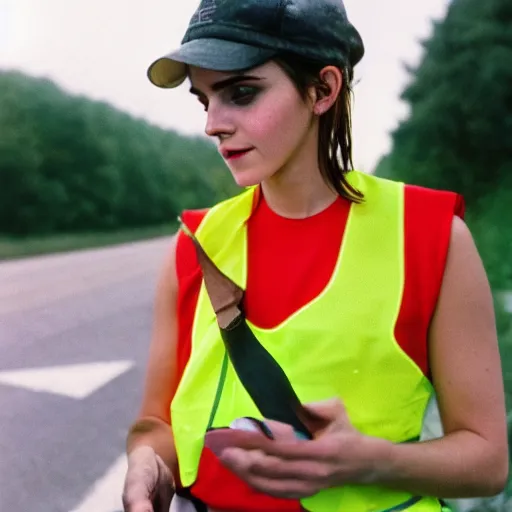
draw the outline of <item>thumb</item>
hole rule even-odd
[[[304,407],[313,414],[321,417],[328,422],[331,422],[336,420],[345,419],[347,415],[345,407],[342,401],[337,398],[306,404],[305,403]]]

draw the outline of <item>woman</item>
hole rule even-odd
[[[219,148],[238,186],[249,187],[244,193],[207,211],[183,213],[184,228],[174,237],[157,293],[153,334],[142,409],[128,436],[128,470],[123,498],[127,512],[167,511],[175,490],[193,509],[224,511],[304,510],[319,511],[441,511],[443,498],[495,495],[505,486],[508,468],[504,398],[491,295],[483,267],[463,218],[463,203],[457,194],[407,186],[351,171],[350,99],[353,70],[364,54],[363,42],[346,16],[341,0],[228,0],[202,1],[178,50],[152,64],[147,74],[156,86],[173,88],[189,77],[192,92],[207,110],[206,133],[219,142]],[[260,350],[265,350],[284,372],[302,404],[306,441],[289,423],[262,416],[261,407],[224,340],[223,309],[215,306],[215,295],[203,282],[204,263],[198,243],[243,300],[229,304],[238,308]],[[424,411],[435,389],[446,434],[438,440],[419,442]],[[247,357],[243,364],[266,381],[267,364]],[[281,396],[281,384],[275,385],[275,394]],[[242,435],[237,428],[256,430]],[[278,400],[267,393],[263,400]],[[307,418],[321,421],[315,427]]]

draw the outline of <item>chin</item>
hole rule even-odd
[[[264,177],[259,173],[248,171],[243,172],[233,172],[233,177],[235,182],[239,187],[244,188],[250,187],[258,185],[263,181]]]

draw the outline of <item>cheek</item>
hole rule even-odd
[[[283,154],[287,154],[294,150],[296,146],[302,138],[309,124],[309,115],[306,106],[293,98],[283,100],[279,98],[280,101],[268,101],[256,107],[249,117],[249,123],[248,130],[255,146],[268,157],[277,156]]]

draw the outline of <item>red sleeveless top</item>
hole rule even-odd
[[[300,308],[319,295],[328,283],[334,270],[340,249],[351,204],[343,198],[339,198],[321,213],[304,219],[287,219],[273,213],[262,195],[248,223],[248,278],[245,296],[245,312],[252,323],[263,328],[275,327]],[[395,337],[402,348],[426,375],[430,377],[428,358],[428,329],[434,312],[442,281],[450,239],[453,215],[464,217],[464,205],[462,197],[458,194],[405,185],[405,280],[401,307],[395,328]],[[225,510],[277,510],[300,511],[300,502],[293,500],[279,500],[258,494],[220,465],[213,453],[205,449],[201,459],[197,481],[192,488],[193,494],[214,508]],[[202,279],[202,275],[191,240],[181,232],[178,237],[176,263],[179,286],[178,303],[179,340],[177,349],[178,375],[180,379],[190,355],[193,320]],[[185,224],[194,232],[206,214],[206,210],[184,212],[182,217]]]
[[[282,217],[272,211],[262,195],[248,223],[248,279],[246,289],[244,306],[249,320],[258,327],[271,329],[279,325],[296,311],[319,295],[327,285],[333,273],[337,261],[350,208],[350,203],[339,196],[330,207],[315,215],[304,219],[290,219]]]

